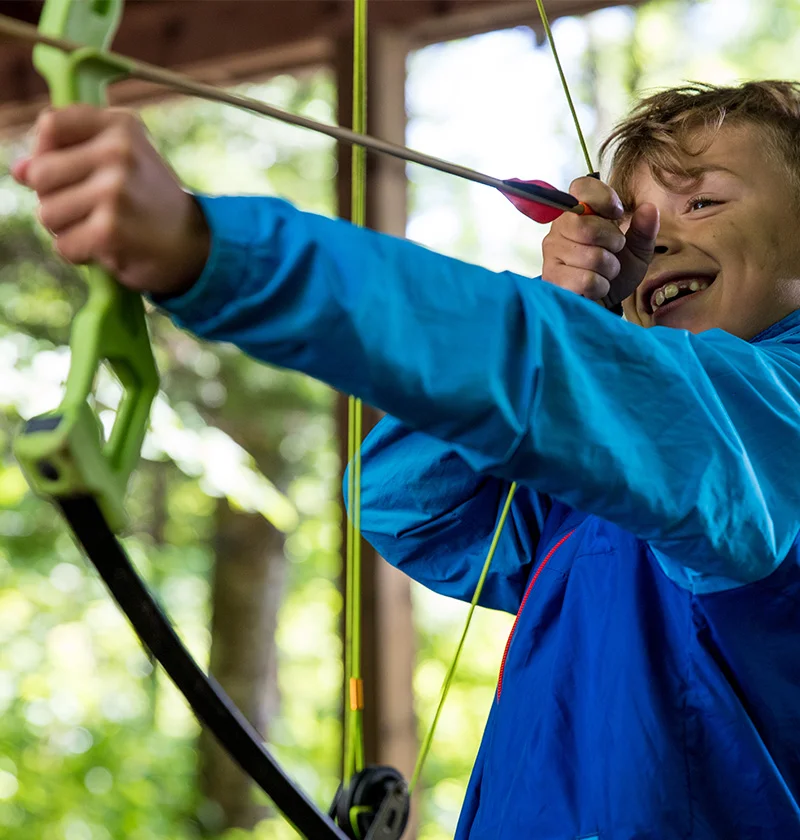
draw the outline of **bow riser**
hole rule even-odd
[[[93,266],[82,269],[89,291],[87,302],[73,321],[70,339],[71,361],[63,402],[51,415],[29,421],[15,445],[16,455],[35,493],[47,498],[89,495],[95,498],[112,530],[119,531],[125,524],[124,497],[129,478],[138,462],[153,399],[158,391],[158,378],[145,321],[143,304],[139,296],[122,288],[101,268]],[[47,0],[42,13],[40,32],[87,45],[71,54],[40,43],[34,49],[34,64],[48,84],[52,103],[56,108],[78,103],[105,105],[107,84],[124,74],[124,68],[103,53],[113,38],[121,17],[124,0]],[[95,378],[102,363],[107,362],[124,389],[108,442],[104,442],[100,421],[90,404]]]

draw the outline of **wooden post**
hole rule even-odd
[[[365,686],[365,747],[367,764],[390,764],[409,778],[413,770],[418,748],[413,697],[413,672],[416,650],[409,580],[380,558],[370,546],[363,542],[363,667]],[[369,132],[393,142],[404,142],[406,118],[405,93],[407,42],[401,32],[372,30],[369,36],[368,109]],[[393,159],[371,156],[368,160],[367,223],[370,228],[400,236],[405,234],[407,214],[407,183],[404,164]],[[338,116],[340,125],[349,125],[351,121],[352,91],[352,39],[344,37],[337,42],[335,68],[339,103]],[[350,211],[350,150],[339,148],[338,188],[339,214],[348,219]],[[346,460],[347,427],[346,423],[347,397],[340,397],[337,409],[343,465]],[[366,408],[364,427],[370,429],[380,417],[374,409]],[[414,814],[406,837],[413,838],[416,833]]]

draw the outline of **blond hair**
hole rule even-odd
[[[696,175],[685,161],[706,151],[724,125],[752,126],[758,129],[766,141],[766,153],[783,166],[800,194],[800,83],[784,81],[758,81],[730,87],[693,83],[656,93],[642,100],[627,119],[620,123],[602,145],[601,156],[611,155],[609,183],[616,190],[626,207],[633,207],[631,187],[635,171],[642,162],[648,165],[654,178],[666,187],[673,179],[694,179]]]

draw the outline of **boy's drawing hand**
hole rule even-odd
[[[620,199],[609,186],[594,178],[582,176],[571,184],[570,193],[593,209],[595,216],[565,213],[554,222],[543,243],[543,265],[542,278],[546,281],[577,293],[591,300],[601,301],[612,307],[632,294],[644,278],[653,256],[659,228],[658,208],[651,204],[644,204],[637,208],[632,217],[626,217]]]
[[[143,125],[131,112],[78,105],[63,109],[46,111],[37,121],[32,155],[16,162],[11,172],[18,182],[35,190],[40,201],[39,218],[55,238],[55,249],[67,260],[75,264],[97,263],[114,275],[121,284],[136,291],[172,296],[188,289],[202,272],[209,250],[209,232],[200,209],[150,143]]]

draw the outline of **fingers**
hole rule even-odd
[[[579,271],[586,271],[596,273],[611,281],[619,274],[620,268],[619,259],[612,251],[599,245],[583,244],[563,238],[559,240],[546,238],[543,247],[546,262],[552,262],[553,267],[564,265]]]
[[[596,214],[592,216],[564,213],[552,226],[543,243],[544,262],[542,276],[544,280],[593,300],[603,300],[609,293],[611,284],[620,273],[621,267],[618,255],[626,246],[626,238],[617,225],[623,214],[622,204],[612,189],[594,178],[581,178],[571,184],[570,193],[593,208]]]
[[[590,206],[595,214],[609,220],[621,220],[624,214],[624,209],[621,201],[615,191],[606,184],[596,178],[586,176],[574,180],[570,186],[569,192],[581,202]]]
[[[55,240],[54,247],[58,254],[66,260],[74,264],[85,264],[96,261],[112,274],[118,274],[124,267],[121,257],[124,252],[122,245],[119,218],[110,208],[98,208],[93,213],[71,227]]]
[[[587,246],[593,246],[603,248],[613,253],[618,253],[626,246],[626,237],[620,230],[616,223],[599,216],[581,216],[570,213],[565,213],[552,225],[551,232],[555,231],[567,241]]]
[[[609,186],[594,178],[584,178],[575,180],[570,187],[570,193],[593,209],[595,216],[565,213],[553,223],[543,245],[544,261],[542,275],[543,279],[593,300],[600,300],[607,306],[614,306],[632,294],[644,278],[653,256],[660,222],[657,208],[650,204],[641,205],[632,215],[626,234],[618,227],[626,214],[618,196]]]
[[[79,105],[43,113],[37,122],[32,156],[16,163],[12,171],[15,178],[35,191],[39,199],[38,217],[44,226],[56,237],[55,250],[68,261],[79,264],[98,259],[109,268],[109,258],[104,256],[120,249],[119,219],[124,217],[122,209],[127,195],[129,177],[137,169],[137,140],[144,134],[140,121],[134,115],[119,109],[101,109]],[[116,249],[109,247],[112,240],[116,245]]]
[[[122,175],[106,170],[76,187],[60,192],[51,199],[41,202],[39,214],[42,224],[56,237],[55,248],[62,257],[70,262],[82,264],[98,258],[110,271],[119,266],[109,264],[109,254],[124,252],[126,226],[120,222],[127,216],[123,206],[126,202],[125,179]]]
[[[75,183],[42,196],[38,212],[39,220],[51,233],[57,236],[63,235],[67,229],[86,217],[96,208],[103,205],[118,207],[124,198],[126,182],[126,172],[122,166],[110,166],[105,168],[89,172],[86,177],[78,179]]]
[[[543,275],[545,281],[593,301],[602,301],[608,294],[612,284],[608,278],[596,272],[586,269],[577,269],[573,266],[563,265],[550,266],[547,276]]]
[[[38,121],[36,139],[32,156],[15,167],[15,177],[18,173],[26,185],[35,190],[42,200],[52,193],[81,182],[97,169],[104,167],[131,168],[135,162],[135,139],[142,126],[135,117],[127,112],[95,109],[83,105],[63,110],[46,112]]]
[[[33,156],[38,156],[57,149],[61,149],[80,144],[99,134],[119,119],[121,114],[126,114],[132,120],[136,120],[133,115],[121,109],[101,109],[86,105],[75,105],[68,108],[53,110],[47,110],[42,113],[36,123]]]
[[[72,263],[98,263],[112,273],[120,284],[134,290],[159,294],[177,294],[189,288],[201,274],[210,249],[210,232],[201,209],[182,186],[169,165],[153,147],[140,120],[124,110],[74,106],[43,114],[39,121],[32,155],[13,166],[14,178],[34,189],[39,199],[39,219],[56,236],[55,247],[59,254]]]

